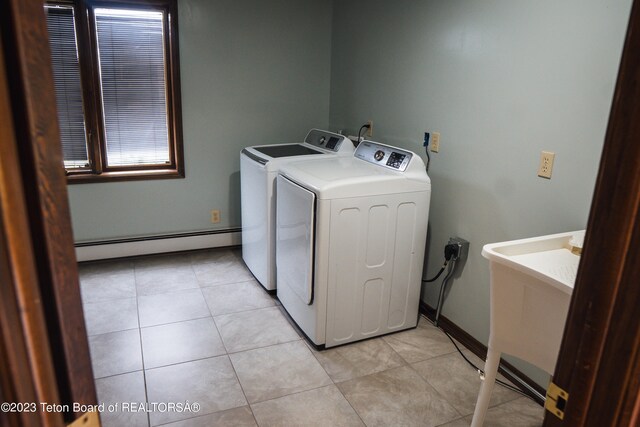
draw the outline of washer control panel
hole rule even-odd
[[[337,152],[341,145],[344,138],[340,135],[329,132],[313,129],[308,134],[305,139],[305,142],[312,145],[332,151]]]
[[[405,171],[414,153],[371,141],[363,141],[357,148],[354,156],[368,162],[398,171]]]

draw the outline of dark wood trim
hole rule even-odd
[[[98,6],[98,7],[103,6],[127,8],[147,8],[151,10],[170,7],[174,0],[83,0],[89,5],[93,7]],[[76,0],[66,0],[69,1],[78,1]]]
[[[454,339],[458,341],[477,356],[485,361],[488,349],[487,347],[445,316],[441,315],[439,319],[439,326]],[[520,386],[519,381],[522,381],[542,395],[545,396],[546,390],[508,362],[501,358],[499,372],[507,378],[523,392],[535,400],[538,404],[543,405],[544,401],[534,394],[525,388]],[[435,321],[436,310],[422,301],[420,303],[420,312],[430,319],[431,321]],[[484,368],[480,365],[479,368]]]
[[[165,22],[167,34],[170,36],[166,39],[168,56],[171,58],[170,67],[167,71],[167,89],[168,93],[167,100],[169,107],[170,114],[169,121],[169,131],[174,141],[173,148],[174,163],[177,171],[180,176],[185,177],[184,145],[183,140],[183,131],[180,70],[179,40],[178,21],[178,14],[177,1],[170,1],[166,7],[166,11],[168,15]]]
[[[75,402],[83,404],[96,404],[96,396],[82,306],[68,202],[58,125],[48,37],[42,0],[7,0],[2,16],[2,40],[5,46],[5,61],[12,66],[6,71],[10,89],[11,108],[15,129],[22,182],[21,190],[25,196],[26,208],[39,288],[45,311],[46,324],[57,380],[60,403],[71,405]],[[75,418],[75,414],[64,414],[68,421]]]
[[[86,136],[90,165],[90,169],[68,169],[67,174],[69,184],[162,179],[177,179],[185,177],[184,147],[182,125],[177,7],[177,0],[51,0],[50,4],[67,4],[74,5],[76,12],[76,26],[86,130]],[[94,7],[113,7],[162,10],[166,15],[163,25],[166,36],[164,40],[166,56],[165,73],[167,113],[167,127],[170,149],[170,164],[127,166],[108,166],[106,154],[105,128],[103,118],[100,78],[98,60]]]
[[[60,403],[44,317],[35,264],[20,170],[18,153],[5,69],[4,52],[0,48],[0,402],[43,402]],[[0,424],[10,426],[35,425],[62,425],[62,414],[42,412],[38,409],[37,413],[10,413],[0,412]],[[0,25],[6,26],[5,17],[0,17]]]
[[[137,170],[139,171],[116,172],[104,172],[100,174],[84,173],[69,173],[67,176],[68,184],[78,184],[104,182],[117,182],[132,181],[149,180],[172,179],[180,179],[185,177],[185,175],[176,170]]]
[[[588,223],[586,237],[553,382],[569,393],[563,422],[548,412],[544,422],[545,426],[576,425],[638,425],[638,407],[640,396],[640,130],[640,19],[640,1],[634,1],[632,7],[597,180]]]
[[[102,107],[100,103],[100,93],[99,74],[96,66],[97,60],[94,55],[93,39],[91,35],[95,30],[91,23],[93,19],[90,19],[91,11],[84,2],[71,1],[76,9],[76,30],[77,34],[76,41],[78,45],[78,56],[80,64],[80,82],[82,86],[82,105],[86,127],[87,149],[89,156],[90,169],[83,172],[98,175],[102,174],[105,156],[102,147],[100,135],[104,132],[102,125]],[[69,179],[76,171],[69,169],[68,174],[69,178],[68,183],[76,180]]]

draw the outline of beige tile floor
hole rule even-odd
[[[467,365],[444,334],[423,318],[415,329],[323,351],[315,351],[293,328],[278,301],[264,291],[247,270],[237,249],[219,249],[186,253],[80,264],[81,288],[98,398],[101,403],[111,404],[155,402],[199,403],[198,413],[161,410],[147,412],[119,410],[102,414],[104,426],[417,426],[469,426],[480,382],[473,369]],[[485,426],[540,426],[544,412],[540,406],[516,393],[496,385]]]

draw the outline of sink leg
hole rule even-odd
[[[485,378],[481,385],[471,425],[471,427],[482,427],[487,410],[489,405],[492,392],[495,381],[500,359],[501,352],[495,350],[490,347],[487,354],[487,358],[484,369],[485,374]]]

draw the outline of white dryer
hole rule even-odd
[[[316,129],[312,129],[307,135],[303,143],[267,145],[246,147],[241,152],[240,160],[241,182],[242,253],[243,260],[252,273],[265,289],[272,291],[276,289],[275,261],[275,182],[278,171],[282,165],[308,157],[332,157],[344,155],[349,156],[353,155],[354,149],[353,143],[343,135]]]
[[[285,165],[280,170],[277,180],[277,237],[276,246],[278,297],[288,313],[316,347],[330,347],[414,327],[417,323],[431,189],[430,181],[421,158],[412,152],[370,141],[363,141],[352,156],[332,159],[305,160]]]

